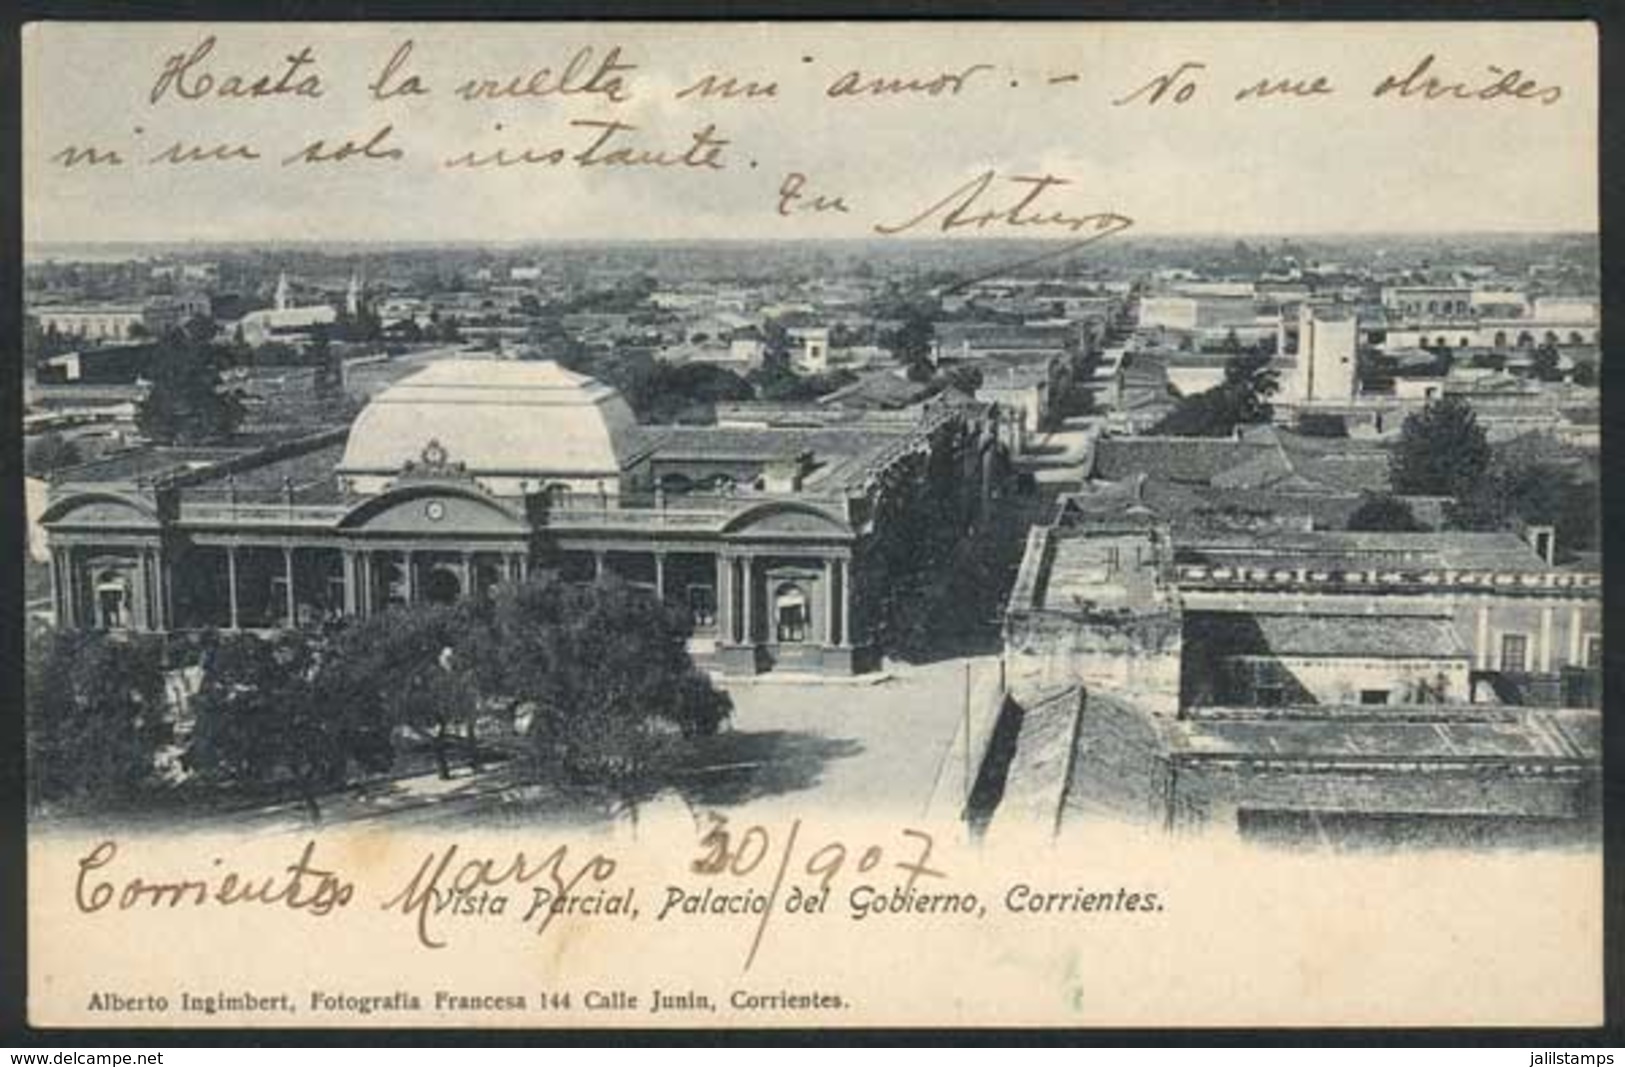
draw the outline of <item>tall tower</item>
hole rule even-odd
[[[358,274],[352,273],[347,290],[346,301],[346,307],[347,313],[352,319],[359,315],[361,307],[361,286]]]
[[[1347,401],[1353,398],[1356,386],[1357,320],[1348,310],[1313,306],[1306,303],[1301,306],[1295,388],[1292,392],[1295,399],[1303,401]]]
[[[279,311],[287,310],[290,306],[288,281],[285,272],[280,272],[275,292],[275,309]]]

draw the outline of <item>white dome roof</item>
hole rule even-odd
[[[630,429],[636,425],[635,416],[617,390],[594,379],[565,370],[553,362],[441,360],[391,386],[372,399],[353,424],[339,471],[348,474],[394,474],[409,462],[422,463],[432,442],[437,443],[444,462],[464,465],[471,474],[542,478],[618,475],[630,458]]]

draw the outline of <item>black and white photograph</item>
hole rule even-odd
[[[25,610],[31,1020],[93,1026],[1580,1025],[1601,1022],[1603,591],[1596,31],[1589,23],[38,23],[23,34]],[[978,974],[986,996],[948,996]]]

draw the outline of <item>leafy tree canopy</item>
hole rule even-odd
[[[26,679],[29,782],[33,803],[123,801],[158,783],[157,756],[173,737],[165,706],[161,643],[155,637],[109,635],[92,631],[59,631],[29,642]]]
[[[1390,455],[1391,483],[1395,492],[1405,495],[1443,496],[1457,498],[1467,495],[1487,472],[1491,458],[1490,446],[1470,404],[1460,398],[1448,396],[1431,402],[1422,410],[1407,417],[1402,427],[1400,438]]]
[[[240,423],[245,412],[240,400],[222,387],[221,372],[225,359],[224,352],[199,336],[200,330],[171,331],[160,343],[163,348],[152,362],[150,387],[137,405],[136,422],[142,434],[161,444],[190,444],[210,442],[229,436]]]
[[[1367,493],[1359,505],[1348,517],[1347,528],[1352,531],[1377,531],[1410,532],[1424,529],[1409,504],[1400,498],[1387,493]]]
[[[1226,360],[1223,382],[1212,388],[1180,399],[1173,409],[1152,428],[1152,433],[1175,436],[1220,437],[1231,435],[1239,425],[1266,423],[1273,417],[1273,407],[1269,399],[1279,390],[1279,373],[1270,366],[1271,357],[1255,353],[1243,353]]]

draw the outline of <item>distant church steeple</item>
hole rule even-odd
[[[346,308],[348,314],[352,319],[360,315],[362,291],[359,275],[353,272],[349,282],[346,298]]]
[[[287,310],[290,306],[288,281],[285,272],[280,272],[275,292],[275,308],[279,311]]]

